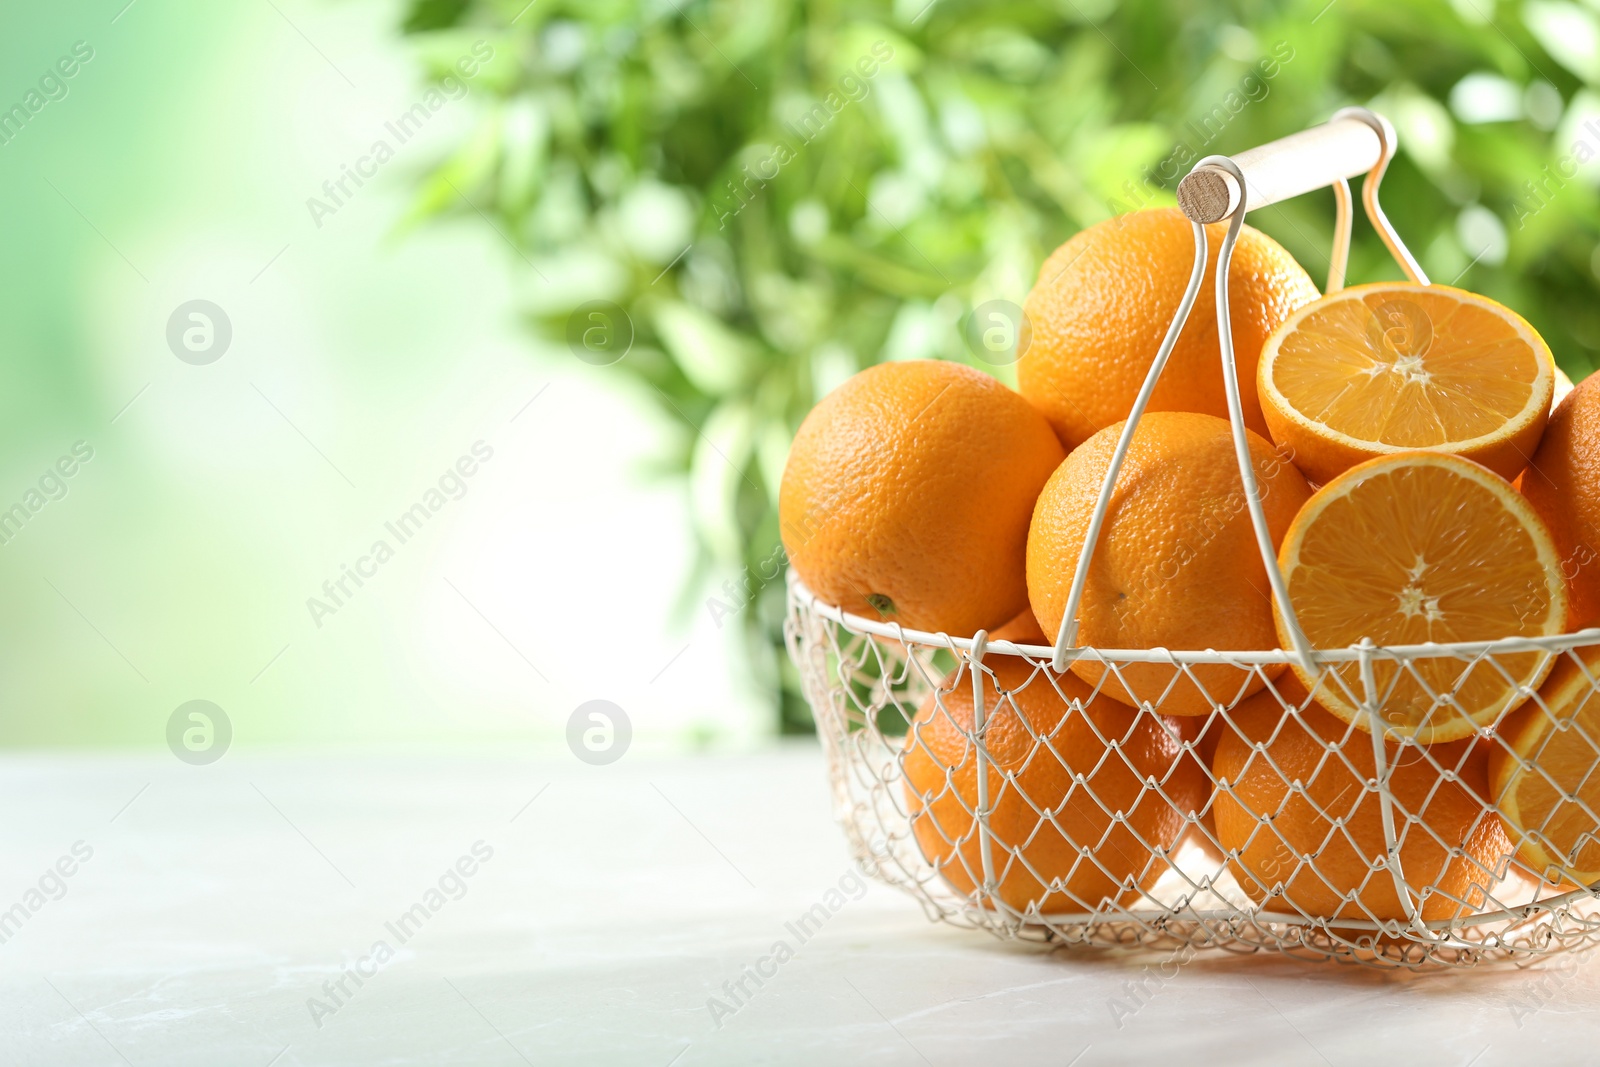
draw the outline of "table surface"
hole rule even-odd
[[[1414,976],[1258,957],[1197,958],[1164,980],[1136,983],[1160,958],[1104,952],[1046,951],[928,922],[914,901],[877,884],[857,894],[843,840],[829,819],[823,756],[812,744],[734,756],[654,756],[634,750],[612,766],[588,767],[567,754],[518,749],[232,752],[211,767],[187,767],[168,754],[11,754],[0,760],[6,828],[0,835],[0,978],[5,991],[0,1063],[60,1065],[633,1064],[1075,1064],[1147,1063],[1492,1065],[1594,1062],[1600,1043],[1600,954],[1548,972],[1501,970]],[[768,976],[735,1001],[725,989],[783,940],[798,948],[792,959],[761,963]],[[802,944],[787,926],[820,901],[837,908]]]

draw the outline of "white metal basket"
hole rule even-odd
[[[1485,801],[1462,833],[1444,839],[1422,815],[1445,798],[1488,791],[1468,781],[1470,755],[1507,742],[1488,725],[1461,746],[1429,745],[1385,733],[1378,675],[1409,675],[1442,705],[1454,705],[1453,692],[1430,687],[1421,666],[1449,660],[1459,683],[1473,671],[1492,670],[1519,681],[1529,653],[1572,659],[1592,692],[1600,682],[1579,654],[1600,646],[1600,628],[1548,638],[1392,647],[1311,648],[1294,617],[1264,516],[1241,413],[1228,315],[1227,278],[1233,245],[1247,210],[1332,185],[1338,212],[1327,290],[1342,288],[1352,217],[1348,178],[1365,172],[1365,210],[1402,269],[1419,284],[1428,281],[1378,207],[1378,185],[1395,148],[1393,127],[1365,109],[1345,109],[1326,124],[1236,156],[1203,158],[1178,188],[1180,205],[1193,224],[1196,262],[1186,292],[1130,413],[1093,514],[1054,648],[918,631],[855,616],[820,601],[791,573],[786,635],[827,754],[836,815],[866,872],[917,897],[930,918],[986,929],[1003,937],[1080,944],[1258,951],[1408,968],[1536,959],[1600,942],[1600,887],[1573,886],[1518,859],[1519,832]],[[1200,290],[1208,254],[1205,224],[1228,220],[1215,277],[1223,376],[1243,486],[1263,560],[1293,648],[1255,651],[1109,650],[1075,646],[1076,620],[1092,553],[1130,439]],[[1238,725],[1247,688],[1263,681],[1284,729],[1314,731],[1313,714],[1271,682],[1288,665],[1344,691],[1373,727],[1322,739],[1314,769],[1280,767],[1259,744],[1247,756],[1325,837],[1289,841],[1257,798],[1212,773],[1208,745],[1250,745]],[[1135,709],[1100,692],[1134,664],[1161,664],[1205,693],[1213,709],[1208,718],[1162,716],[1160,695]],[[1220,817],[1255,819],[1247,844],[1227,851],[1215,828]],[[1024,710],[1045,689],[1068,713],[1044,730]],[[1374,854],[1346,826],[1375,815],[1382,821],[1382,850]],[[1135,735],[1160,741],[1174,759],[1156,770],[1136,752]],[[1357,796],[1327,804],[1315,787],[1324,774],[1347,782]],[[1206,688],[1195,667],[1233,667],[1238,685]],[[1511,847],[1476,853],[1462,841],[1503,828]],[[1100,681],[1090,687],[1065,671],[1077,659],[1103,664]],[[1090,751],[1064,752],[1055,743],[1060,729],[1076,730]],[[976,807],[969,807],[950,783],[962,774],[974,774]],[[1029,796],[1034,773],[1062,784],[1051,796]],[[1144,804],[1167,805],[1176,815],[1140,822]],[[959,752],[935,752],[924,731],[935,729]],[[1204,773],[1199,795],[1175,768]],[[985,729],[1004,720],[1004,753]],[[1049,870],[1035,867],[1042,848],[1054,857]],[[1319,893],[1334,905],[1307,905]]]

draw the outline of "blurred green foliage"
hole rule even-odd
[[[718,598],[736,607],[755,585],[754,607],[729,618],[748,630],[755,669],[776,695],[784,730],[810,728],[781,649],[782,581],[757,578],[778,547],[775,498],[789,436],[817,397],[854,371],[877,360],[934,357],[967,361],[1009,379],[1011,370],[978,360],[963,341],[964,316],[985,299],[1022,300],[1043,257],[1074,232],[1127,208],[1165,202],[1197,155],[1235,152],[1322,121],[1341,105],[1367,104],[1394,120],[1403,148],[1384,185],[1386,211],[1434,279],[1487,293],[1528,316],[1575,379],[1588,372],[1600,346],[1594,165],[1577,168],[1600,143],[1600,44],[1595,7],[1555,0],[1499,5],[1490,0],[1325,0],[1288,4],[1083,0],[800,3],[783,0],[414,0],[403,15],[435,77],[480,36],[514,62],[495,64],[472,131],[421,185],[417,213],[481,218],[519,248],[511,267],[527,275],[530,326],[560,343],[574,307],[601,298],[625,307],[637,336],[627,358],[595,372],[646,394],[684,428],[661,471],[686,478],[702,550],[686,606],[702,611],[707,582],[734,581]],[[1325,192],[1251,215],[1320,279],[1326,270],[1333,197]],[[1351,281],[1401,277],[1370,230],[1358,221]]]

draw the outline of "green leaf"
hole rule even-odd
[[[756,369],[755,345],[704,310],[679,301],[665,300],[655,303],[652,312],[652,324],[662,343],[684,374],[695,387],[710,396],[719,397],[730,395],[751,379]]]
[[[453,26],[459,22],[472,5],[470,0],[412,0],[402,25],[403,33],[417,33],[435,30]]]
[[[443,165],[436,169],[424,183],[407,214],[400,220],[399,228],[403,230],[421,220],[451,209],[475,213],[483,208],[479,200],[479,186],[498,160],[500,145],[500,113],[496,111],[484,116],[464,145]]]
[[[698,533],[715,559],[724,566],[737,567],[743,561],[745,540],[735,505],[747,476],[745,468],[751,457],[755,431],[755,423],[751,406],[743,401],[731,401],[717,407],[706,420],[694,448],[690,476],[691,513]]]
[[[1593,13],[1576,4],[1557,0],[1530,0],[1524,6],[1524,19],[1530,31],[1543,47],[1563,66],[1591,84],[1600,82],[1600,24]]]

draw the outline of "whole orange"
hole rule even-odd
[[[1031,329],[1031,343],[1018,362],[1019,390],[1045,414],[1069,450],[1101,429],[1126,418],[1183,295],[1194,263],[1192,224],[1174,207],[1126,213],[1081,231],[1056,250],[1045,262],[1024,307]],[[1250,226],[1241,228],[1229,272],[1229,308],[1242,405],[1247,427],[1267,435],[1255,385],[1257,361],[1265,341],[1290,313],[1320,295],[1310,277],[1279,244]],[[1221,223],[1208,228],[1209,262],[1201,292],[1152,396],[1148,411],[1194,411],[1227,418],[1213,291],[1215,271],[1225,227]]]
[[[1270,690],[1256,694],[1229,713],[1230,728],[1222,730],[1214,758],[1216,826],[1232,872],[1246,892],[1267,910],[1295,910],[1307,916],[1369,921],[1405,918],[1387,859],[1380,798],[1368,782],[1376,780],[1372,738],[1322,710],[1295,676],[1286,673],[1275,685],[1281,697]],[[1387,744],[1400,864],[1407,890],[1425,920],[1448,920],[1484,906],[1491,891],[1507,874],[1513,849],[1497,813],[1488,804],[1488,756],[1495,743],[1488,737],[1423,746]]]
[[[1230,729],[1226,712],[1217,712],[1208,717],[1187,716],[1175,717],[1180,727],[1180,737],[1187,742],[1193,742],[1189,758],[1198,764],[1209,792],[1212,784],[1211,770],[1216,749],[1223,732]],[[1215,867],[1221,867],[1223,856],[1216,842],[1215,799],[1203,807],[1197,824],[1192,830],[1190,838],[1206,855],[1207,860]]]
[[[1277,648],[1268,581],[1242,487],[1229,424],[1211,415],[1153,411],[1142,418],[1125,458],[1094,553],[1078,616],[1077,644],[1102,649],[1263,650]],[[1027,578],[1032,610],[1047,634],[1057,633],[1095,504],[1122,428],[1121,423],[1102,429],[1072,453],[1046,484],[1035,509],[1028,544]],[[1157,711],[1194,716],[1230,704],[1263,684],[1262,674],[1223,664],[1195,665],[1184,674],[1171,664],[1124,664],[1113,674],[1095,656],[1085,656],[1072,662],[1072,671],[1117,699],[1134,704],[1159,701]],[[1302,475],[1263,439],[1250,432],[1250,451],[1274,547],[1311,493]]]
[[[1177,721],[1095,697],[1083,682],[1069,674],[1054,675],[1015,656],[994,655],[983,683],[992,871],[999,900],[1017,910],[1085,912],[1111,901],[1129,902],[1164,873],[1188,825],[1187,817],[1204,803],[1209,787],[1202,767],[1182,750]],[[903,756],[904,785],[914,834],[924,855],[959,892],[970,894],[984,879],[978,821],[978,751],[971,739],[974,713],[970,672],[957,670],[923,703],[907,734]]]
[[[1569,590],[1568,630],[1575,630],[1600,623],[1600,382],[1591,376],[1578,383],[1553,411],[1530,465],[1522,474],[1517,485],[1552,533]]]
[[[988,634],[991,641],[1009,641],[1021,645],[1049,646],[1054,644],[1053,636],[1045,634],[1033,615],[1031,608],[1027,608],[1001,627]]]
[[[980,371],[959,364],[930,360],[881,364],[857,374],[821,401],[803,421],[788,457],[779,496],[780,533],[791,564],[808,587],[822,599],[861,616],[897,622],[908,628],[962,635],[1002,626],[1028,606],[1024,570],[1028,524],[1037,493],[1065,455],[1044,417],[1016,392]]]

